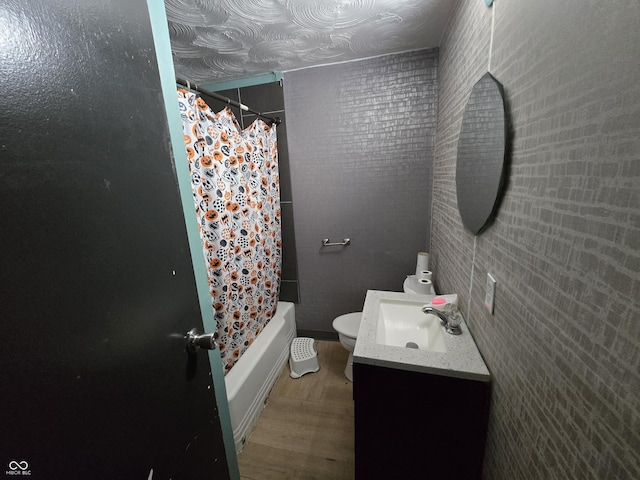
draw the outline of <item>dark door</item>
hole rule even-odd
[[[228,470],[207,355],[203,350],[188,363],[184,335],[192,327],[203,329],[170,144],[146,0],[7,0],[0,7],[0,334],[0,477],[25,476],[46,479],[228,479]]]

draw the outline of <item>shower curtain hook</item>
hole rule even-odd
[[[190,91],[191,89],[190,82],[191,81],[187,80],[187,87]]]

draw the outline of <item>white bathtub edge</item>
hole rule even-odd
[[[225,377],[225,383],[236,451],[240,453],[251,432],[255,426],[264,407],[269,394],[288,359],[290,352],[290,344],[296,335],[295,314],[295,305],[290,302],[279,302],[276,314],[264,329]]]

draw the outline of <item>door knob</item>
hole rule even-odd
[[[186,344],[186,348],[189,353],[194,353],[200,348],[208,350],[214,350],[216,347],[215,337],[215,333],[199,334],[196,333],[196,329],[194,328],[188,332],[185,336],[187,345]]]

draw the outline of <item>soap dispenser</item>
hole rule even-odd
[[[439,311],[445,313],[445,307],[450,304],[457,306],[458,302],[458,294],[448,294],[446,295],[440,295],[433,298],[430,304],[430,306]]]

